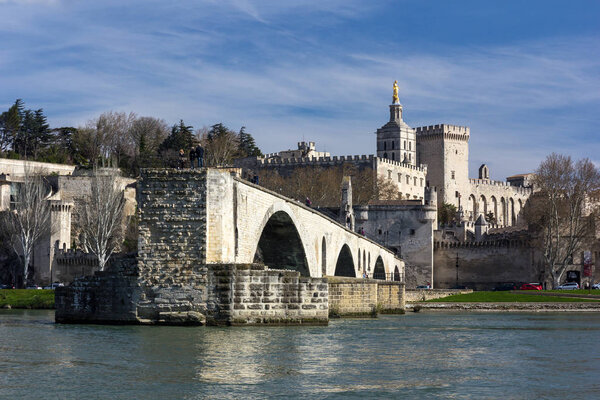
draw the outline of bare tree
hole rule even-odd
[[[296,168],[286,176],[281,176],[277,171],[265,169],[259,171],[259,181],[261,185],[291,198],[303,201],[307,196],[315,207],[338,207],[341,200],[341,193],[339,189],[344,175],[352,176],[353,196],[353,205],[364,205],[373,200],[395,200],[401,198],[397,188],[391,180],[380,177],[376,177],[376,173],[370,168],[360,170],[350,163],[339,166],[331,167],[306,166]]]
[[[119,244],[123,231],[121,226],[122,214],[125,202],[123,191],[119,187],[116,174],[112,172],[102,174],[96,171],[91,182],[91,189],[89,197],[86,202],[82,214],[82,228],[83,236],[85,241],[84,246],[97,257],[101,272],[105,267],[110,257],[117,248]]]
[[[51,193],[51,188],[45,181],[40,171],[33,171],[26,167],[23,182],[18,185],[11,210],[3,213],[0,225],[10,239],[12,247],[18,257],[22,257],[23,279],[23,285],[26,285],[29,273],[29,268],[34,247],[40,239],[51,232],[51,206],[49,200]]]
[[[169,128],[164,120],[151,117],[140,117],[133,121],[128,132],[134,148],[134,167],[137,171],[141,167],[155,166],[159,163],[158,156],[159,145],[165,140],[169,133]]]
[[[205,150],[205,162],[206,166],[222,166],[231,165],[234,158],[240,155],[240,149],[239,135],[235,132],[230,130],[220,123],[212,126],[209,130],[202,128],[196,132],[196,136],[200,138],[200,142]]]
[[[582,250],[593,239],[595,231],[595,225],[598,215],[598,207],[588,202],[589,195],[600,189],[600,172],[589,159],[583,159],[574,163],[570,157],[553,153],[542,162],[536,172],[535,185],[539,190],[529,201],[525,211],[525,216],[531,229],[536,232],[546,266],[546,272],[547,278],[551,278],[554,286],[559,285],[567,268],[573,261],[574,255]]]

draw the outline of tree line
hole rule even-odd
[[[43,109],[32,110],[26,108],[24,101],[18,98],[8,110],[0,113],[0,157],[46,162],[72,164],[87,168],[111,166],[119,167],[125,176],[137,176],[140,168],[153,167],[176,167],[180,148],[187,152],[198,143],[205,148],[205,166],[230,165],[235,158],[263,155],[252,136],[243,126],[237,133],[220,123],[195,129],[181,120],[176,124],[170,126],[162,119],[129,113],[109,111],[87,122],[84,126],[74,127],[50,127]]]

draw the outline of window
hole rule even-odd
[[[412,145],[411,147],[412,142],[409,142],[409,150],[413,149],[412,148]]]
[[[454,181],[455,177],[455,171],[451,171],[451,179],[453,179]]]
[[[402,175],[401,173],[398,173],[398,182],[401,183],[401,179]]]
[[[424,179],[422,178],[420,178],[420,186],[423,187],[423,185]]]
[[[395,143],[393,140],[391,143],[391,149],[394,150],[395,144]]]
[[[387,142],[384,141],[384,149],[383,147],[384,151],[387,150]]]
[[[417,186],[417,177],[414,177],[414,186]]]
[[[415,230],[414,229],[410,229],[410,235],[415,235]]]
[[[392,156],[392,160],[395,160],[395,153],[392,153],[391,156]]]
[[[410,183],[410,176],[407,175],[406,178],[406,184],[409,185]]]
[[[412,159],[411,155],[412,156],[413,155],[409,153],[409,161],[413,160]]]
[[[388,172],[388,179],[392,179],[392,171],[390,170],[386,171]]]

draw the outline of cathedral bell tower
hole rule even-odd
[[[389,122],[377,130],[377,156],[386,159],[415,166],[417,165],[416,154],[416,142],[414,129],[407,125],[403,120],[403,108],[399,100],[398,93],[398,84],[395,80],[393,87],[393,94],[392,103],[389,107],[390,111],[390,117]]]

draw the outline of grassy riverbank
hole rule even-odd
[[[427,302],[433,303],[442,302],[446,303],[453,302],[478,303],[516,302],[532,303],[537,302],[545,303],[552,302],[598,302],[600,300],[577,298],[545,296],[514,293],[506,291],[495,292],[493,291],[480,291],[466,294],[459,294],[437,299],[427,300]]]
[[[41,309],[54,309],[54,290],[17,289],[4,289],[0,291],[0,308],[4,308],[8,306],[12,308]]]

